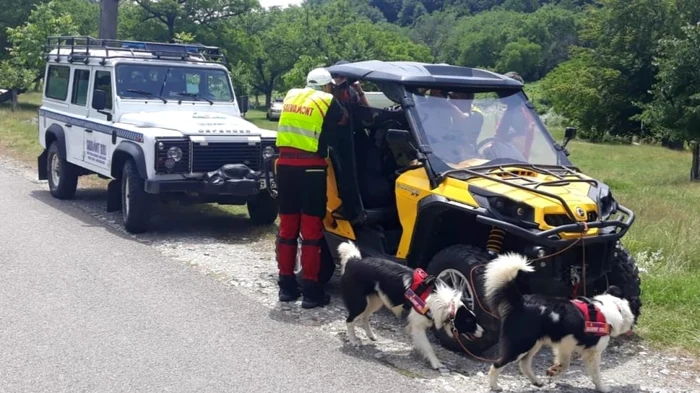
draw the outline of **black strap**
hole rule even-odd
[[[589,299],[585,297],[577,297],[577,299],[582,301],[587,304],[588,311],[589,315],[589,319],[592,323],[597,321],[597,310],[593,302]]]
[[[420,297],[427,290],[431,287],[432,287],[436,277],[428,275],[422,282],[421,282],[414,292]]]

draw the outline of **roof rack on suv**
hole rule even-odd
[[[90,36],[48,36],[45,48],[45,57],[46,61],[54,60],[58,63],[63,55],[69,63],[82,62],[86,64],[92,59],[100,59],[103,66],[107,59],[124,58],[146,58],[149,54],[153,58],[166,60],[208,63],[220,63],[229,64],[218,47],[204,45],[196,43],[181,44],[175,43],[162,43],[128,40],[97,39]]]

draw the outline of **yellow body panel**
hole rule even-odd
[[[330,159],[326,159],[328,168],[327,169],[327,193],[326,214],[323,221],[324,227],[326,231],[347,239],[356,240],[355,234],[350,222],[343,220],[338,220],[332,216],[333,211],[334,211],[342,205],[342,201],[339,196],[336,179],[333,167]]]
[[[545,214],[566,214],[566,210],[558,200],[537,193],[530,190],[525,190],[480,177],[474,177],[466,181],[448,177],[436,189],[431,190],[427,175],[423,167],[404,172],[396,181],[395,193],[399,219],[403,230],[396,256],[398,258],[405,259],[410,249],[414,229],[418,216],[419,202],[426,197],[433,195],[439,195],[449,200],[473,207],[479,206],[468,190],[470,184],[517,202],[525,203],[534,208],[534,221],[539,224],[539,229],[543,231],[554,228],[545,222]],[[539,190],[561,197],[567,204],[579,222],[585,222],[589,212],[597,212],[597,203],[588,196],[590,184],[583,182],[575,182],[564,185],[538,187]],[[355,235],[350,222],[333,218],[331,213],[341,205],[333,169],[329,162],[327,189],[328,193],[327,212],[324,222],[325,230],[347,239],[355,240]],[[524,184],[525,180],[513,179],[511,172],[526,179],[538,182],[555,181],[559,179],[551,175],[515,167],[511,168],[505,167],[503,172],[496,170],[490,171],[489,176],[498,176],[515,184]],[[563,239],[572,239],[580,236],[580,233],[559,233]],[[599,229],[589,229],[586,236],[594,236],[598,234]],[[585,212],[583,216],[575,215],[579,206]],[[584,180],[591,178],[577,172]]]

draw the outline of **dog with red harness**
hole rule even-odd
[[[449,336],[462,335],[468,339],[481,336],[484,330],[476,323],[476,315],[462,303],[462,293],[428,275],[421,269],[414,270],[400,264],[383,259],[371,257],[363,258],[359,250],[352,242],[346,242],[339,245],[338,250],[341,260],[341,294],[348,313],[346,321],[348,339],[352,345],[357,346],[361,344],[355,333],[355,323],[360,322],[368,338],[373,341],[377,339],[369,324],[370,316],[384,306],[392,311],[396,316],[400,316],[407,307],[409,309],[407,331],[412,339],[413,347],[430,362],[432,368],[443,371],[447,370],[437,357],[427,337],[426,331],[433,326],[437,329],[444,329]]]
[[[518,275],[533,272],[534,268],[524,256],[512,252],[498,256],[487,265],[485,276],[485,294],[488,306],[497,314],[501,322],[500,341],[500,356],[489,370],[489,382],[492,390],[499,391],[498,378],[504,367],[511,362],[519,361],[520,369],[536,387],[543,385],[533,372],[531,362],[543,344],[552,347],[554,355],[554,365],[547,370],[547,375],[551,377],[562,375],[569,369],[572,353],[580,353],[596,389],[601,392],[607,392],[611,389],[603,383],[600,372],[601,355],[607,347],[611,338],[631,332],[640,313],[641,302],[639,298],[625,299],[619,287],[611,286],[602,294],[589,298],[570,299],[520,293],[517,281]]]

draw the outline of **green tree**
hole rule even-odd
[[[538,68],[542,60],[542,46],[531,42],[524,38],[521,38],[517,41],[508,43],[500,53],[496,68],[497,72],[505,73],[511,71],[517,71],[525,80],[531,80],[536,78]]]
[[[657,81],[652,88],[653,101],[646,105],[642,114],[641,119],[661,135],[670,138],[693,143],[693,164],[691,168],[691,180],[700,180],[700,72],[700,25],[695,24],[685,27],[681,37],[661,40],[658,61],[659,70],[656,77]]]
[[[651,97],[648,93],[652,86],[656,69],[653,58],[659,40],[667,36],[674,29],[676,18],[673,0],[599,0],[600,7],[588,7],[581,37],[582,45],[576,52],[578,57],[559,66],[561,70],[548,75],[545,88],[550,97],[555,110],[580,125],[587,136],[598,138],[605,134],[618,135],[639,135],[643,132],[636,117],[641,113],[640,105],[650,102]],[[597,105],[598,107],[572,107],[572,102],[577,102],[581,105]],[[601,99],[592,99],[591,94],[595,94]],[[571,96],[561,95],[568,90]],[[575,98],[583,94],[585,98]]]
[[[12,112],[16,111],[18,106],[17,95],[22,91],[29,88],[35,76],[31,71],[24,68],[22,66],[11,60],[5,60],[0,62],[0,85],[11,91],[12,95],[11,104],[11,108]]]
[[[48,1],[49,0],[0,0],[0,59],[8,56],[6,50],[9,45],[7,38],[7,28],[14,28],[25,23],[35,6]]]
[[[78,34],[78,27],[74,22],[73,18],[67,11],[60,8],[56,0],[36,6],[31,13],[26,23],[19,27],[7,29],[8,39],[12,46],[9,51],[15,66],[24,68],[30,72],[38,79],[42,77],[45,68],[44,47],[48,36],[57,35],[73,35]]]
[[[242,15],[255,8],[259,8],[258,0],[133,0],[144,9],[144,20],[149,20],[154,19],[161,22],[166,26],[168,33],[168,40],[173,39],[177,31],[176,24],[181,23],[189,23],[198,25],[211,27],[213,23],[237,16]]]

